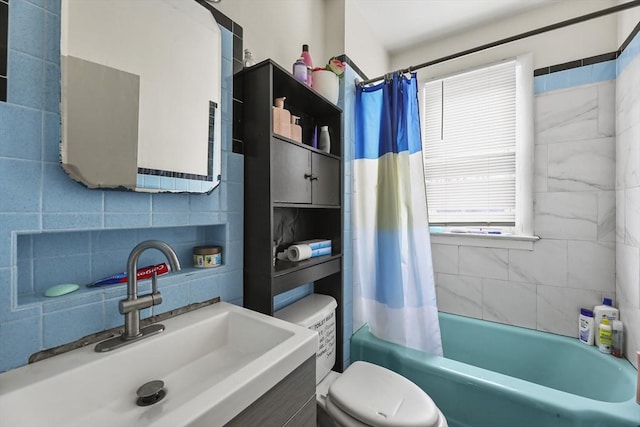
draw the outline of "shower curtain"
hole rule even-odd
[[[416,74],[412,72],[410,79],[396,72],[392,77],[377,85],[370,87],[357,86],[355,109],[355,157],[353,165],[354,292],[354,331],[367,322],[372,333],[382,339],[437,355],[442,355],[432,261],[421,145]]]

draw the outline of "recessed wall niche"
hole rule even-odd
[[[159,284],[177,279],[184,280],[184,276],[212,274],[212,269],[199,269],[193,267],[192,250],[194,246],[209,245],[223,246],[223,266],[226,262],[224,251],[226,239],[226,225],[209,225],[179,227],[59,232],[21,234],[17,235],[17,301],[19,306],[65,300],[94,295],[98,298],[102,298],[102,294],[109,294],[106,298],[124,296],[126,292],[126,284],[111,285],[97,288],[87,288],[86,284],[126,271],[127,260],[130,252],[137,244],[145,240],[160,240],[169,244],[177,254],[182,268],[179,273],[159,277]],[[60,297],[50,298],[44,296],[45,290],[51,286],[65,283],[79,284],[80,290]],[[137,263],[139,268],[167,261],[160,251],[151,249],[144,252]]]

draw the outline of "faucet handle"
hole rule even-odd
[[[157,278],[157,274],[155,270],[152,274],[152,293],[150,294],[152,301],[152,305],[158,305],[162,303],[162,296],[158,289]]]
[[[152,273],[152,293],[154,294],[158,293],[157,276],[157,272],[154,270]]]

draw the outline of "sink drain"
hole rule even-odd
[[[139,387],[136,393],[139,396],[136,402],[137,406],[149,406],[154,404],[160,401],[165,397],[167,392],[164,388],[164,382],[160,380],[154,380],[149,382],[148,382]]]

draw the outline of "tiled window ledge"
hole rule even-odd
[[[534,243],[540,239],[538,236],[506,235],[495,235],[462,233],[440,232],[431,232],[431,242],[437,244],[494,248],[525,250],[533,250]]]

